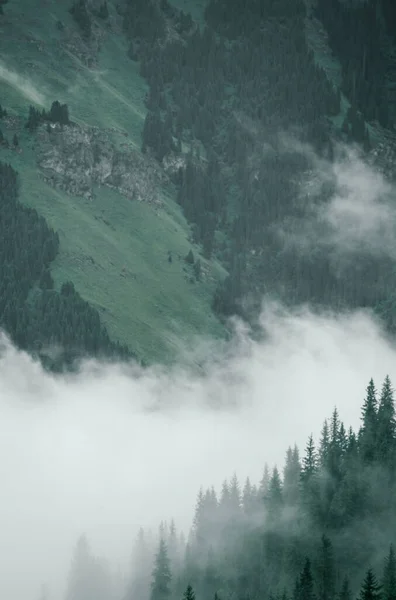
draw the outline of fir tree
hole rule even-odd
[[[389,376],[386,376],[382,388],[377,415],[377,454],[379,459],[384,462],[388,462],[391,457],[393,458],[395,447],[395,432],[396,428],[395,415],[395,411],[393,393]]]
[[[342,584],[341,589],[338,595],[338,600],[352,600],[352,594],[348,577],[344,577]]]
[[[396,600],[396,561],[395,552],[392,544],[390,547],[389,553],[385,561],[383,576],[382,581],[382,600]]]
[[[359,445],[364,461],[370,463],[374,460],[376,447],[378,422],[377,409],[377,401],[376,392],[373,379],[371,379],[367,387],[365,400],[363,405],[362,414],[362,418],[363,424],[359,433]]]
[[[335,568],[332,543],[326,535],[322,535],[320,552],[317,560],[316,571],[317,575],[316,578],[318,593],[318,600],[333,600],[335,593]]]
[[[378,583],[371,567],[367,572],[359,594],[359,600],[381,600],[381,587]]]
[[[314,582],[311,569],[311,563],[309,559],[310,558],[306,558],[303,570],[302,571],[300,577],[298,589],[298,600],[315,600],[314,589]]]
[[[163,537],[160,541],[158,551],[155,558],[155,562],[152,574],[152,580],[150,600],[169,600],[171,593],[170,585],[172,576],[171,575],[170,562],[166,543]]]
[[[183,600],[195,600],[195,594],[191,585],[189,584],[186,589],[183,595]]]

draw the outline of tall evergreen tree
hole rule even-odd
[[[327,536],[323,534],[321,540],[321,546],[316,565],[316,579],[318,594],[317,593],[318,600],[333,600],[335,596],[335,588],[336,580],[334,558],[333,553],[333,549],[331,541]]]
[[[383,576],[382,581],[382,600],[396,600],[396,561],[395,552],[392,544],[390,547],[389,553],[385,561]]]
[[[338,600],[352,600],[352,593],[350,587],[349,579],[348,577],[344,577],[342,584],[341,589],[338,595]]]
[[[376,391],[373,379],[371,379],[367,387],[365,400],[363,405],[362,414],[362,419],[363,423],[359,433],[359,446],[363,459],[367,463],[371,463],[375,459],[375,455],[377,438],[378,419],[377,410],[378,412]]]
[[[370,568],[367,572],[359,594],[359,600],[381,600],[381,586],[379,585],[372,569]]]
[[[396,429],[395,410],[393,392],[389,376],[386,376],[382,387],[377,416],[377,454],[380,461],[388,463],[390,459],[394,457],[395,449],[395,433]]]
[[[151,595],[149,600],[169,600],[171,593],[171,589],[170,587],[172,578],[167,546],[164,538],[160,539],[158,551],[156,555],[152,576]]]

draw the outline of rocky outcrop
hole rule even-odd
[[[62,126],[46,124],[39,127],[37,138],[36,158],[39,168],[46,182],[55,188],[62,189],[71,194],[93,199],[95,185],[104,185],[117,190],[127,197],[136,200],[159,204],[158,188],[164,181],[166,176],[154,161],[144,157],[141,153],[125,143],[122,150],[116,149],[107,132],[94,127],[82,127],[75,125]]]

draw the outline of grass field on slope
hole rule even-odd
[[[0,150],[0,159],[11,163],[21,176],[21,201],[36,208],[60,234],[60,253],[52,270],[57,288],[66,280],[72,280],[80,294],[98,309],[112,337],[126,343],[147,362],[170,360],[178,344],[177,339],[185,341],[197,334],[221,335],[223,329],[210,310],[211,297],[217,281],[225,275],[220,265],[202,263],[207,273],[199,283],[190,283],[183,258],[192,246],[188,243],[189,228],[170,192],[162,191],[163,207],[158,210],[144,203],[134,202],[105,187],[95,190],[95,200],[77,198],[50,187],[42,180],[36,168],[32,139],[26,131],[18,131],[23,152]],[[105,128],[113,127],[127,132],[130,140],[140,147],[145,111],[143,100],[147,88],[137,71],[136,64],[128,60],[122,36],[109,34],[101,48],[98,71],[91,71],[83,66],[77,58],[63,52],[59,46],[60,35],[55,26],[58,19],[71,27],[75,27],[67,10],[69,2],[13,0],[7,7],[6,18],[0,26],[0,103],[12,113],[27,115],[29,103],[48,109],[55,98],[68,104],[72,120]],[[11,140],[14,131],[4,131]],[[172,254],[172,263],[168,263],[168,251]]]
[[[118,30],[109,32],[105,23],[100,24],[104,35],[99,54],[99,68],[91,70],[84,65],[79,58],[62,45],[68,34],[58,30],[56,24],[59,20],[72,32],[79,31],[68,11],[72,1],[44,0],[14,0],[7,5],[5,16],[0,19],[0,70],[1,96],[3,104],[11,106],[23,114],[27,114],[29,103],[48,109],[54,99],[68,104],[72,118],[78,122],[108,128],[113,127],[127,132],[132,140],[140,147],[142,129],[146,112],[143,101],[148,87],[139,75],[137,64],[126,57],[127,43]],[[114,6],[108,2],[111,14],[115,14]]]

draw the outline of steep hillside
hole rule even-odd
[[[191,249],[198,258],[199,249],[189,242],[189,228],[176,203],[173,185],[161,175],[154,176],[149,159],[140,158],[141,134],[146,110],[143,100],[148,87],[138,73],[138,66],[127,58],[127,44],[122,34],[120,19],[112,3],[108,3],[110,17],[105,21],[95,18],[93,39],[85,44],[77,25],[68,11],[69,3],[50,2],[32,3],[17,0],[7,4],[0,22],[0,101],[8,116],[0,121],[4,135],[11,141],[16,133],[19,140],[19,149],[0,147],[0,159],[10,163],[20,174],[20,201],[36,209],[59,234],[60,250],[51,271],[58,290],[64,281],[71,280],[84,299],[97,309],[112,338],[127,344],[143,361],[169,360],[177,345],[177,338],[185,340],[198,333],[222,334],[222,328],[210,309],[211,298],[217,281],[225,275],[219,264],[201,258],[201,276],[197,282],[191,267],[183,260]],[[90,132],[100,136],[99,155],[109,149],[119,158],[129,153],[135,159],[124,166],[124,173],[134,172],[128,189],[116,180],[111,184],[91,177],[89,195],[81,186],[72,164],[65,168],[77,184],[73,187],[69,178],[60,180],[55,175],[70,156],[86,156],[93,150],[86,139]],[[61,152],[57,164],[48,164],[48,157],[54,156],[56,148],[63,147],[71,133],[67,127],[57,134],[60,139],[56,142],[43,125],[33,134],[24,128],[30,105],[47,110],[55,99],[68,104],[72,121],[82,128],[79,139],[69,144],[69,157]],[[129,193],[133,187],[140,190],[134,200]]]

